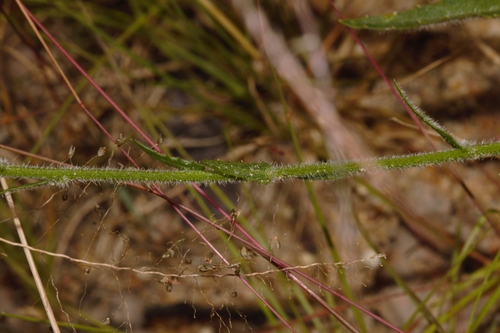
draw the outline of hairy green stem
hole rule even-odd
[[[41,183],[32,184],[32,187],[47,185],[65,187],[74,182],[81,182],[140,183],[144,184],[157,183],[166,183],[170,184],[191,183],[203,184],[237,182],[254,182],[262,184],[291,179],[326,180],[336,180],[350,177],[368,172],[399,170],[414,167],[421,167],[439,165],[443,163],[471,161],[500,155],[500,141],[487,144],[464,146],[460,149],[453,149],[442,151],[355,161],[339,162],[328,162],[280,166],[273,165],[266,163],[240,163],[216,161],[205,161],[195,162],[182,160],[161,155],[149,148],[139,144],[139,147],[155,158],[173,162],[166,165],[173,164],[181,170],[95,168],[74,166],[68,167],[17,165],[12,165],[8,161],[0,159],[0,176],[21,179],[32,179],[41,180]],[[30,185],[24,185],[19,190],[30,189]]]

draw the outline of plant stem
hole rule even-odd
[[[69,167],[47,166],[13,165],[4,160],[0,160],[0,176],[12,178],[46,180],[40,185],[48,185],[64,187],[73,182],[150,183],[166,183],[170,184],[191,183],[205,184],[235,182],[253,182],[264,184],[288,179],[329,180],[338,180],[369,172],[399,170],[414,167],[421,167],[439,165],[445,163],[471,161],[500,155],[500,141],[492,143],[434,152],[381,158],[358,161],[336,162],[328,162],[282,166],[275,166],[265,163],[239,163],[216,161],[189,162],[189,169],[174,170],[148,169],[140,169],[94,168],[73,166]],[[24,185],[22,189],[30,189],[29,185]],[[147,152],[152,155],[159,154],[151,151]],[[41,184],[32,184],[33,188]]]

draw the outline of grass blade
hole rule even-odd
[[[378,16],[344,20],[340,20],[341,23],[349,27],[359,29],[386,30],[402,30],[418,28],[426,25],[439,23],[472,17],[481,17],[490,18],[500,16],[500,4],[495,0],[444,0],[437,3],[418,6],[411,10],[399,13],[396,12],[389,14]]]

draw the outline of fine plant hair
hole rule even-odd
[[[178,171],[156,169],[77,167],[79,166],[59,167],[23,165],[17,166],[10,163],[4,159],[0,159],[0,176],[21,179],[34,179],[43,181],[37,183],[21,186],[0,192],[1,193],[32,189],[41,186],[52,186],[66,188],[72,184],[78,182],[99,184],[103,182],[118,184],[141,184],[146,185],[157,184],[178,185],[188,183],[204,185],[217,184],[222,185],[235,182],[254,182],[260,184],[267,184],[280,181],[291,180],[339,180],[359,175],[381,171],[401,170],[414,167],[439,166],[445,163],[475,161],[500,155],[500,142],[493,142],[477,144],[472,143],[465,145],[460,144],[436,122],[412,105],[416,115],[444,138],[454,149],[436,152],[379,158],[374,159],[344,162],[332,162],[310,163],[287,166],[283,165],[274,165],[262,162],[256,163],[241,163],[206,160],[196,162],[183,160],[179,158],[165,156],[137,142],[138,146],[149,155],[166,165],[178,168]]]
[[[73,165],[75,150],[72,145],[68,154],[70,165],[13,161],[4,157],[0,157],[0,174],[3,188],[0,192],[7,200],[20,241],[14,241],[10,235],[0,237],[1,245],[22,249],[25,253],[44,308],[53,332],[60,332],[61,328],[103,331],[132,331],[128,297],[135,282],[131,276],[160,283],[168,296],[175,292],[178,284],[193,285],[184,301],[197,292],[211,307],[210,318],[218,318],[221,331],[232,331],[234,319],[222,319],[223,308],[238,303],[238,298],[247,293],[259,301],[261,311],[277,330],[287,329],[293,332],[310,328],[308,322],[318,331],[330,329],[317,317],[316,307],[322,309],[331,320],[330,326],[355,332],[367,331],[364,316],[393,331],[402,332],[409,327],[400,328],[373,312],[356,298],[357,294],[346,281],[351,268],[371,270],[379,266],[387,267],[390,276],[418,307],[419,320],[426,322],[428,330],[444,332],[443,318],[435,315],[427,301],[440,286],[423,298],[412,290],[393,271],[384,252],[378,250],[378,245],[369,241],[372,251],[370,255],[356,260],[331,262],[318,260],[290,264],[282,258],[280,235],[274,234],[267,241],[257,230],[271,225],[253,227],[222,193],[219,203],[208,194],[207,187],[216,193],[224,192],[217,187],[233,184],[268,186],[303,182],[312,193],[311,182],[328,182],[335,185],[349,179],[361,180],[361,176],[396,172],[401,173],[410,168],[440,167],[451,164],[476,162],[493,159],[500,155],[500,142],[486,138],[481,142],[459,140],[445,128],[414,104],[396,81],[390,84],[352,29],[350,31],[389,85],[391,90],[427,138],[426,125],[451,148],[418,153],[347,160],[326,160],[289,164],[256,160],[249,162],[213,159],[192,160],[188,156],[176,157],[162,150],[161,140],[155,141],[124,111],[52,35],[49,28],[36,17],[20,0],[16,0],[17,7],[23,14],[79,106],[112,143],[99,149],[98,158],[107,151],[120,151],[127,161],[119,167],[109,167],[110,156],[107,166]],[[183,238],[185,230],[173,233],[178,239],[168,241],[162,255],[155,257],[149,252],[149,262],[143,265],[138,255],[135,262],[127,256],[131,240],[118,228],[108,228],[105,222],[112,208],[103,208],[96,202],[93,208],[97,222],[84,226],[93,231],[85,254],[81,259],[74,254],[41,249],[37,239],[24,236],[23,229],[28,229],[25,220],[17,217],[25,203],[14,200],[12,194],[24,191],[55,191],[40,207],[62,194],[62,201],[68,203],[67,191],[80,192],[73,196],[74,206],[92,191],[88,188],[103,190],[96,197],[109,195],[113,199],[121,195],[126,204],[129,189],[167,202],[177,217],[192,233],[194,239]],[[126,308],[126,317],[118,328],[110,327],[111,319],[107,317],[97,320],[81,312],[82,306],[66,311],[65,300],[59,297],[58,281],[54,282],[51,274],[37,273],[37,264],[49,267],[54,259],[66,260],[83,270],[84,279],[96,271],[107,272],[112,276],[110,284],[117,286],[121,302],[116,308]],[[445,276],[451,280],[463,261],[469,258],[480,258],[485,264],[476,278],[485,282],[474,290],[474,303],[469,328],[478,329],[482,322],[472,316],[477,310],[482,318],[493,308],[492,301],[479,310],[480,298],[495,287],[497,281],[493,273],[500,258],[485,258],[474,249],[482,228],[489,226],[500,237],[500,229],[490,218],[492,211],[480,208],[482,216],[466,243],[456,242],[456,262]],[[133,140],[116,139],[92,113],[59,65],[62,61],[50,51],[53,45],[135,131]],[[196,3],[204,10],[202,20],[213,19],[228,44],[233,38],[258,68],[262,57],[272,57],[271,53],[262,52],[210,1],[200,0]],[[234,84],[230,75],[218,71],[172,43],[179,56],[188,58],[212,75],[217,83],[235,96],[244,95],[246,86]],[[408,20],[426,15],[427,21],[405,24],[397,20],[407,14],[397,14],[390,28],[400,29],[420,27],[424,24],[439,23],[446,14],[426,14],[427,7],[410,13]],[[226,304],[216,306],[201,284],[210,283],[216,288],[221,280],[234,280],[234,291],[224,286]],[[387,29],[384,19],[341,20],[351,28]],[[108,259],[94,258],[89,249],[107,237],[115,242]],[[110,40],[90,18],[82,4],[81,17],[95,34],[102,45],[122,42]],[[193,208],[173,198],[165,188],[183,188],[198,203]],[[327,244],[326,253],[335,259],[337,249],[323,223],[321,228]],[[286,309],[281,305],[275,289],[292,299],[291,295],[297,296]],[[197,245],[207,252],[193,263],[188,253]],[[487,11],[476,11],[475,16],[491,17],[499,14],[497,6]],[[137,161],[143,156],[154,160],[156,167],[140,167]],[[469,18],[473,10],[468,7],[449,19]],[[245,329],[252,328],[243,312],[236,307],[236,312],[245,323]],[[332,287],[330,277],[340,275],[341,287]],[[128,287],[122,287],[123,273],[131,273]],[[476,202],[461,179],[452,171],[455,178],[472,198]],[[7,186],[6,177],[22,184],[12,187]],[[275,119],[268,115],[264,117],[272,130]],[[352,310],[352,316],[339,310],[344,304]],[[80,303],[87,297],[87,279]],[[31,254],[41,255],[43,259],[36,263]],[[142,230],[147,230],[149,223],[138,222]],[[173,4],[174,11],[181,15],[181,6]],[[181,87],[182,83],[169,78],[171,84]],[[244,8],[244,3],[235,0],[235,7]],[[491,4],[486,0],[481,0],[481,8]],[[163,76],[157,68],[149,68],[152,72]],[[279,69],[273,68],[273,75],[281,75]],[[259,100],[258,90],[249,88]],[[5,317],[15,318],[16,314],[6,313]],[[315,200],[311,195],[312,206],[319,206]],[[151,244],[133,244],[138,247],[147,247]],[[207,94],[201,88],[198,98]],[[297,139],[290,121],[292,137]],[[493,291],[493,300],[497,299],[498,291]],[[359,226],[368,241],[370,236]],[[450,0],[443,0],[445,10]],[[23,320],[37,319],[24,315]],[[196,307],[193,299],[192,304],[196,318]],[[152,15],[159,8],[150,8]],[[339,13],[331,0],[332,8]],[[13,259],[12,267],[18,269]]]

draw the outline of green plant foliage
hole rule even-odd
[[[158,161],[168,166],[182,170],[193,170],[204,171],[206,167],[204,167],[198,163],[179,158],[160,154],[154,150],[144,145],[137,141],[135,142],[144,152],[152,157]]]
[[[404,101],[418,118],[429,126],[434,130],[452,147],[458,149],[464,149],[464,147],[448,132],[439,124],[434,120],[427,115],[418,107],[411,102],[404,92],[399,84],[395,81],[394,83],[401,97]]]
[[[497,0],[444,0],[437,3],[418,6],[411,10],[399,13],[396,12],[389,14],[378,16],[344,20],[340,20],[341,23],[352,28],[361,29],[386,30],[399,30],[412,29],[427,25],[472,17],[481,17],[490,18],[500,16],[500,2]]]
[[[197,162],[189,161],[176,157],[172,157],[160,154],[152,149],[147,147],[139,142],[135,141],[136,144],[146,153],[158,161],[180,170],[193,171],[200,171],[214,175],[218,175],[223,177],[228,181],[248,181],[266,184],[275,177],[268,172],[273,168],[269,163],[248,163],[226,162],[214,160],[206,160]]]
[[[472,161],[500,155],[500,142],[468,146],[455,149],[426,153],[371,159],[360,161],[332,162],[278,166],[265,163],[253,163],[213,161],[209,160],[197,162],[192,162],[178,158],[166,157],[141,144],[138,146],[159,161],[166,161],[167,166],[173,164],[180,166],[180,170],[142,169],[129,168],[125,169],[108,168],[35,166],[27,165],[13,165],[4,159],[0,160],[0,176],[9,178],[32,179],[44,180],[43,182],[2,191],[0,195],[6,192],[12,192],[29,189],[43,185],[62,187],[67,187],[74,182],[86,182],[133,183],[146,184],[157,183],[176,184],[187,183],[210,184],[216,183],[223,184],[233,182],[252,182],[263,184],[290,179],[315,180],[338,180],[369,172],[399,170],[414,167],[423,167],[437,165],[444,163]]]
[[[237,182],[252,182],[263,184],[290,179],[305,180],[339,180],[368,172],[398,170],[414,167],[423,167],[437,165],[444,163],[472,161],[500,155],[500,142],[496,142],[467,146],[459,144],[454,137],[441,126],[412,103],[405,94],[399,85],[395,83],[401,97],[421,120],[434,130],[455,149],[426,153],[379,158],[360,161],[305,163],[294,165],[278,166],[262,162],[258,163],[228,162],[217,160],[189,161],[181,158],[166,156],[136,141],[137,146],[143,151],[159,162],[179,170],[138,169],[128,168],[124,169],[108,168],[34,166],[28,165],[13,165],[6,160],[0,158],[0,177],[42,180],[38,183],[23,185],[0,192],[0,196],[6,192],[12,192],[33,189],[40,186],[50,186],[67,187],[73,182],[84,182],[137,183],[141,184],[162,183],[170,184],[191,183],[205,184]]]

